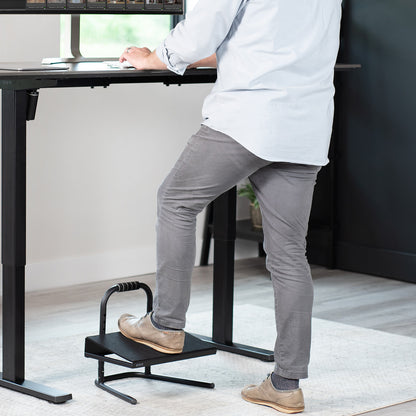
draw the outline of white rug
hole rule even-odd
[[[213,382],[217,388],[211,390],[143,379],[129,379],[108,383],[113,387],[138,399],[139,404],[133,406],[99,389],[94,385],[97,369],[97,361],[83,357],[84,336],[95,334],[82,334],[54,340],[47,345],[39,344],[27,345],[27,379],[53,387],[73,394],[73,400],[61,405],[55,405],[24,395],[0,387],[0,415],[5,416],[76,416],[89,415],[112,416],[119,414],[125,416],[150,414],[154,416],[197,415],[209,416],[278,415],[273,409],[248,403],[241,399],[239,390],[246,385],[261,382],[273,368],[273,364],[219,351],[216,355],[152,367],[153,373]],[[314,318],[313,323],[313,344],[309,379],[300,382],[305,395],[306,407],[304,414],[310,416],[348,416],[415,398],[416,372],[416,339]],[[275,335],[273,310],[248,305],[235,307],[235,342],[248,344],[269,349],[273,348]],[[210,335],[211,317],[209,313],[189,315],[187,331]],[[106,374],[118,372],[120,368],[106,364]]]

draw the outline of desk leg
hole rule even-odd
[[[234,281],[234,253],[236,234],[236,187],[217,198],[214,202],[214,271],[213,294],[213,333],[212,338],[198,336],[202,339],[213,344],[217,349],[270,362],[274,360],[273,352],[266,350],[240,344],[236,344],[232,342],[233,321]]]
[[[56,390],[25,380],[24,376],[25,358],[24,348],[25,340],[24,326],[25,322],[25,275],[26,253],[26,120],[28,100],[28,91],[2,90],[2,260],[3,282],[3,371],[0,375],[0,386],[27,394],[56,403],[62,403],[72,398],[71,394],[66,394]]]

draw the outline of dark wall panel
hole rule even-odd
[[[347,0],[345,4],[343,27],[344,33],[340,62],[362,63],[362,69],[349,74],[344,80],[342,110],[343,114],[342,133],[338,146],[338,167],[337,190],[338,195],[337,230],[337,267],[401,279],[416,282],[416,0]]]

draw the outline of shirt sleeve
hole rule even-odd
[[[160,60],[164,62],[170,70],[180,75],[184,73],[188,65],[211,55],[216,51],[228,34],[235,18],[248,0],[200,0],[192,11],[188,13],[187,18],[179,23],[170,33],[167,37],[156,49],[156,53]]]

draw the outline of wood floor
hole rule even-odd
[[[416,285],[372,276],[312,266],[315,289],[314,317],[412,337],[416,337]],[[89,331],[93,334],[98,332],[98,319],[100,298],[111,285],[120,281],[140,280],[154,288],[154,274],[126,279],[74,286],[69,288],[28,294],[26,299],[26,342],[55,337],[61,332],[69,335]],[[235,278],[235,304],[250,304],[273,308],[273,297],[270,280],[264,265],[264,258],[237,260]],[[212,304],[212,266],[195,268],[190,310],[195,312],[211,310]],[[116,322],[119,315],[125,312],[141,314],[145,309],[145,296],[140,297],[134,292],[121,295],[117,294],[110,299],[107,319],[108,325],[107,331],[116,330]],[[391,407],[364,414],[370,416],[414,416],[416,412],[416,400]]]

